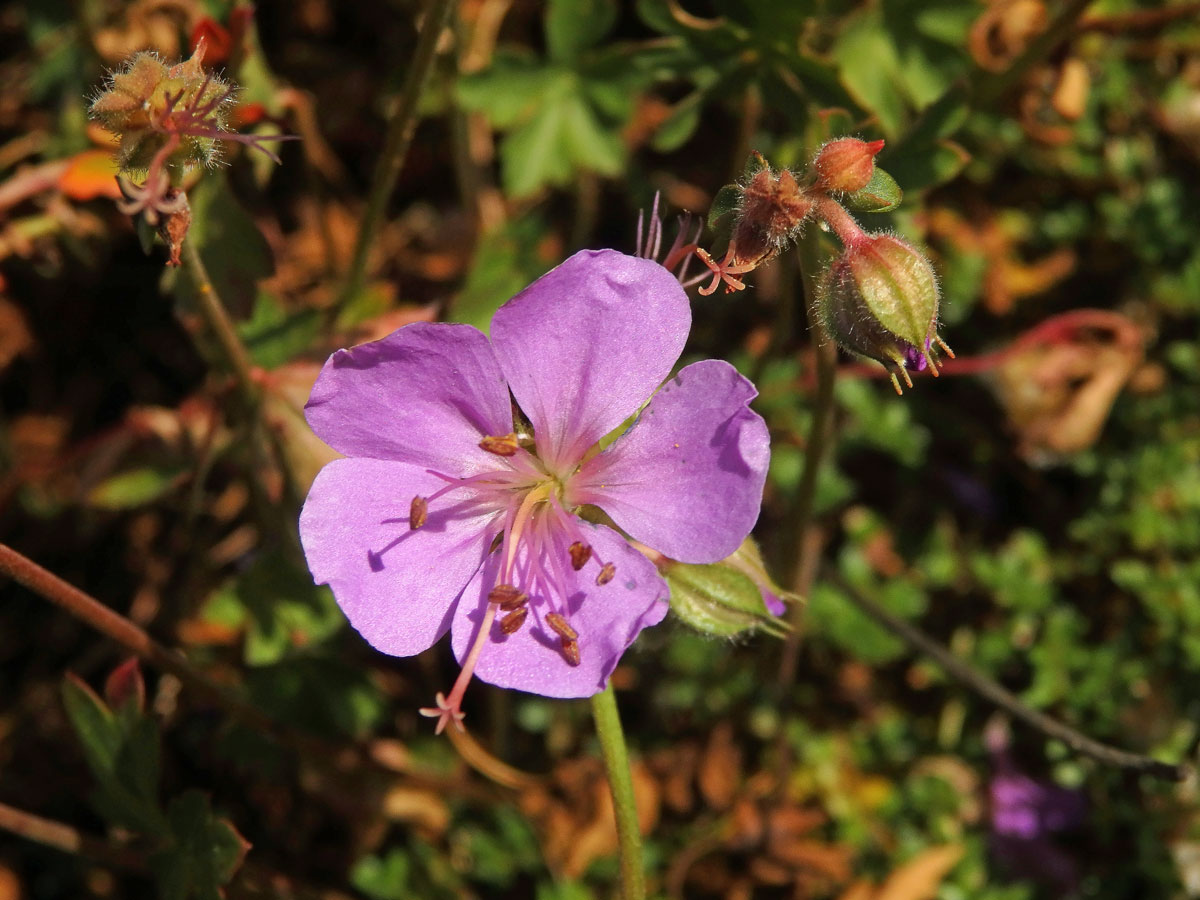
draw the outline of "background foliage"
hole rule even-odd
[[[820,143],[843,133],[888,140],[880,162],[906,191],[897,212],[863,219],[929,246],[943,282],[945,335],[960,359],[898,399],[877,370],[843,359],[835,394],[835,449],[818,476],[813,527],[801,529],[796,507],[813,416],[813,356],[795,255],[756,272],[746,293],[697,299],[690,356],[725,356],[757,380],[775,452],[758,536],[776,580],[809,591],[794,655],[765,635],[732,643],[700,637],[672,620],[645,635],[616,674],[648,839],[653,889],[672,897],[1008,900],[1200,896],[1200,837],[1195,780],[1172,785],[1089,762],[998,715],[849,601],[850,587],[924,629],[1036,707],[1112,744],[1174,760],[1196,758],[1200,704],[1200,221],[1200,8],[1185,2],[670,0],[461,0],[420,106],[421,122],[368,264],[367,289],[338,301],[389,112],[417,38],[413,3],[262,2],[252,13],[223,0],[45,0],[0,14],[0,539],[101,599],[270,714],[270,731],[149,667],[140,675],[117,647],[23,589],[0,583],[0,803],[64,822],[96,840],[73,855],[0,834],[0,898],[473,897],[579,900],[612,895],[616,867],[605,786],[585,706],[478,688],[467,697],[475,744],[452,747],[415,714],[455,670],[445,645],[412,660],[382,658],[348,630],[327,589],[313,587],[295,542],[295,499],[257,434],[263,423],[281,438],[300,492],[329,455],[298,415],[320,363],[331,350],[433,316],[485,326],[497,305],[580,246],[633,250],[635,217],[660,191],[664,210],[700,213],[755,149],[777,166],[803,166]],[[189,284],[118,210],[106,141],[86,120],[87,99],[109,70],[140,48],[177,60],[202,32],[218,65],[240,85],[245,127],[299,133],[280,165],[240,151],[192,187],[193,240],[236,321],[265,396],[257,421],[247,416],[198,317]],[[1072,815],[1015,829],[1004,814],[1013,782]]]

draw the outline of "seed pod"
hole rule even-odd
[[[911,387],[910,369],[938,371],[931,351],[934,341],[949,355],[954,355],[936,334],[939,300],[937,280],[929,260],[913,246],[893,235],[875,234],[850,244],[823,274],[818,288],[817,312],[829,335],[848,351],[880,362],[890,371],[896,390],[900,392],[899,376]]]

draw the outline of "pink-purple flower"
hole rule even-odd
[[[662,621],[669,591],[652,563],[628,543],[627,536],[679,561],[707,564],[734,553],[757,519],[769,453],[767,427],[748,405],[756,393],[751,383],[723,361],[694,362],[667,381],[691,327],[689,301],[674,276],[655,262],[608,251],[583,251],[535,282],[495,313],[489,338],[471,326],[439,323],[409,324],[383,339],[331,355],[314,386],[305,414],[315,433],[346,457],[326,465],[312,485],[299,526],[309,566],[317,583],[328,583],[351,623],[373,647],[395,656],[416,655],[449,631],[463,671],[448,698],[438,694],[438,728],[461,721],[460,701],[472,674],[494,684],[554,697],[586,697],[602,690],[621,655],[643,628]],[[641,410],[635,424],[601,453],[597,443]]]

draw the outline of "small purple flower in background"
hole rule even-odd
[[[317,583],[328,583],[352,625],[377,649],[399,657],[420,653],[449,631],[462,671],[448,697],[437,695],[438,730],[462,720],[461,699],[473,674],[490,683],[553,697],[587,697],[602,690],[621,655],[643,628],[658,623],[666,614],[668,589],[652,563],[614,529],[579,517],[581,506],[599,507],[629,536],[676,560],[709,563],[733,553],[757,520],[769,454],[766,424],[747,406],[757,392],[728,362],[709,360],[687,366],[660,388],[682,351],[690,326],[689,300],[675,278],[659,264],[610,251],[579,252],[509,301],[494,315],[490,338],[470,326],[439,323],[409,324],[383,339],[331,355],[314,386],[305,414],[315,433],[346,457],[330,463],[318,474],[301,513],[300,530],[307,561]],[[650,400],[635,424],[602,453],[596,444]],[[525,417],[514,418],[513,399]]]
[[[1016,873],[1052,885],[1065,892],[1073,890],[1079,879],[1078,865],[1073,858],[1053,842],[1052,834],[1079,826],[1085,820],[1086,798],[1082,792],[1031,778],[1019,770],[1010,753],[1007,726],[996,719],[985,731],[985,742],[993,761],[994,773],[989,783],[993,852]]]

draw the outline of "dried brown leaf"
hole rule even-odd
[[[928,848],[894,871],[885,881],[873,900],[932,900],[944,879],[963,856],[964,848],[961,844],[949,844]]]
[[[706,803],[713,809],[724,810],[732,803],[742,776],[742,757],[740,749],[734,742],[732,723],[722,721],[712,732],[700,762],[698,781],[700,791]]]

